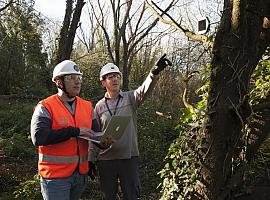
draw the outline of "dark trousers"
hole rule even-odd
[[[130,159],[104,160],[102,160],[97,162],[100,178],[101,188],[103,195],[104,200],[115,200],[117,195],[118,187],[118,181],[120,181],[121,190],[123,193],[124,200],[137,200],[140,196],[140,185],[138,165],[138,161],[139,161],[138,157],[133,157]]]

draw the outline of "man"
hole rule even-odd
[[[82,74],[74,61],[66,60],[57,65],[54,69],[52,80],[56,85],[58,89],[58,93],[51,96],[41,101],[35,108],[31,122],[31,137],[34,145],[38,147],[39,158],[38,163],[38,170],[41,177],[41,192],[45,200],[78,200],[84,190],[88,171],[88,141],[79,138],[78,136],[88,137],[93,136],[92,125],[92,113],[93,109],[91,103],[78,97],[81,88],[82,78]]]
[[[167,65],[171,65],[171,62],[163,55],[151,71],[142,85],[138,88],[136,90],[124,92],[120,91],[120,88],[122,80],[122,74],[117,66],[111,63],[109,63],[102,67],[100,74],[100,79],[102,86],[106,88],[105,97],[98,102],[94,110],[97,121],[103,131],[108,123],[108,122],[113,115],[131,115],[132,118],[122,137],[113,143],[111,147],[105,150],[100,151],[97,157],[97,164],[99,172],[102,192],[104,199],[109,200],[115,200],[118,188],[118,181],[120,181],[121,188],[125,200],[134,200],[139,198],[140,194],[140,184],[138,168],[139,154],[137,136],[137,107],[143,102],[145,98],[152,90],[157,80],[158,75]]]

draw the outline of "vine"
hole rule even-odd
[[[203,128],[203,120],[206,110],[206,104],[208,96],[208,91],[210,86],[209,78],[211,74],[215,73],[215,70],[209,65],[202,71],[204,84],[196,91],[198,95],[200,95],[201,99],[192,109],[188,108],[183,108],[181,111],[182,114],[179,120],[178,126],[176,127],[179,132],[179,136],[171,145],[167,155],[165,158],[165,166],[159,173],[163,181],[159,186],[161,189],[161,200],[168,200],[172,199],[183,200],[192,199],[198,195],[196,191],[197,186],[204,184],[200,182],[201,178],[200,171],[202,166],[200,160],[202,159],[199,157],[203,136],[199,134]],[[264,101],[269,98],[270,86],[270,60],[267,52],[266,54],[253,72],[250,85],[249,99],[249,103],[254,105],[257,102]],[[238,166],[241,161],[239,157],[234,157],[233,166]],[[244,133],[247,130],[243,130]],[[201,196],[199,199],[203,199]]]
[[[170,147],[167,155],[165,158],[165,166],[159,173],[163,181],[159,186],[161,190],[162,195],[160,199],[165,200],[173,199],[182,200],[191,199],[192,196],[196,195],[196,186],[202,184],[200,181],[200,170],[201,168],[200,159],[198,156],[201,148],[200,146],[202,138],[199,133],[203,126],[203,118],[205,114],[206,106],[206,101],[208,96],[209,80],[210,75],[212,72],[210,64],[204,70],[202,80],[205,81],[204,85],[195,92],[200,95],[201,99],[192,109],[189,107],[181,109],[181,115],[179,121],[179,123],[176,128],[179,130],[179,137],[172,143]]]

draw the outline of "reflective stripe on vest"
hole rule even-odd
[[[80,160],[80,163],[82,163],[87,160],[87,156],[81,157],[80,158],[79,160],[79,158],[79,156],[52,156],[46,155],[39,153],[39,160],[44,162],[59,163],[78,163],[78,161]]]

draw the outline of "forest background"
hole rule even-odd
[[[56,63],[66,59],[72,59],[80,66],[84,74],[81,96],[95,103],[102,97],[104,90],[100,85],[98,77],[101,66],[108,62],[113,62],[118,65],[123,73],[123,90],[134,89],[141,84],[151,68],[160,56],[166,53],[174,65],[163,72],[153,93],[140,108],[138,112],[140,159],[140,173],[142,185],[142,199],[238,199],[254,192],[253,188],[269,188],[269,164],[270,160],[268,136],[270,130],[269,83],[270,75],[269,50],[269,1],[259,1],[255,4],[251,1],[196,1],[178,0],[164,1],[88,0],[66,1],[65,15],[60,26],[34,9],[35,0],[2,0],[0,4],[0,160],[1,167],[0,176],[0,199],[41,199],[37,170],[37,156],[36,149],[31,142],[29,130],[33,107],[42,99],[57,91],[51,80],[52,71]],[[99,181],[97,177],[94,181],[90,181],[82,199],[100,199]],[[197,32],[197,22],[207,16],[210,26],[202,35]],[[86,11],[90,23],[85,26],[80,19],[83,6]]]

